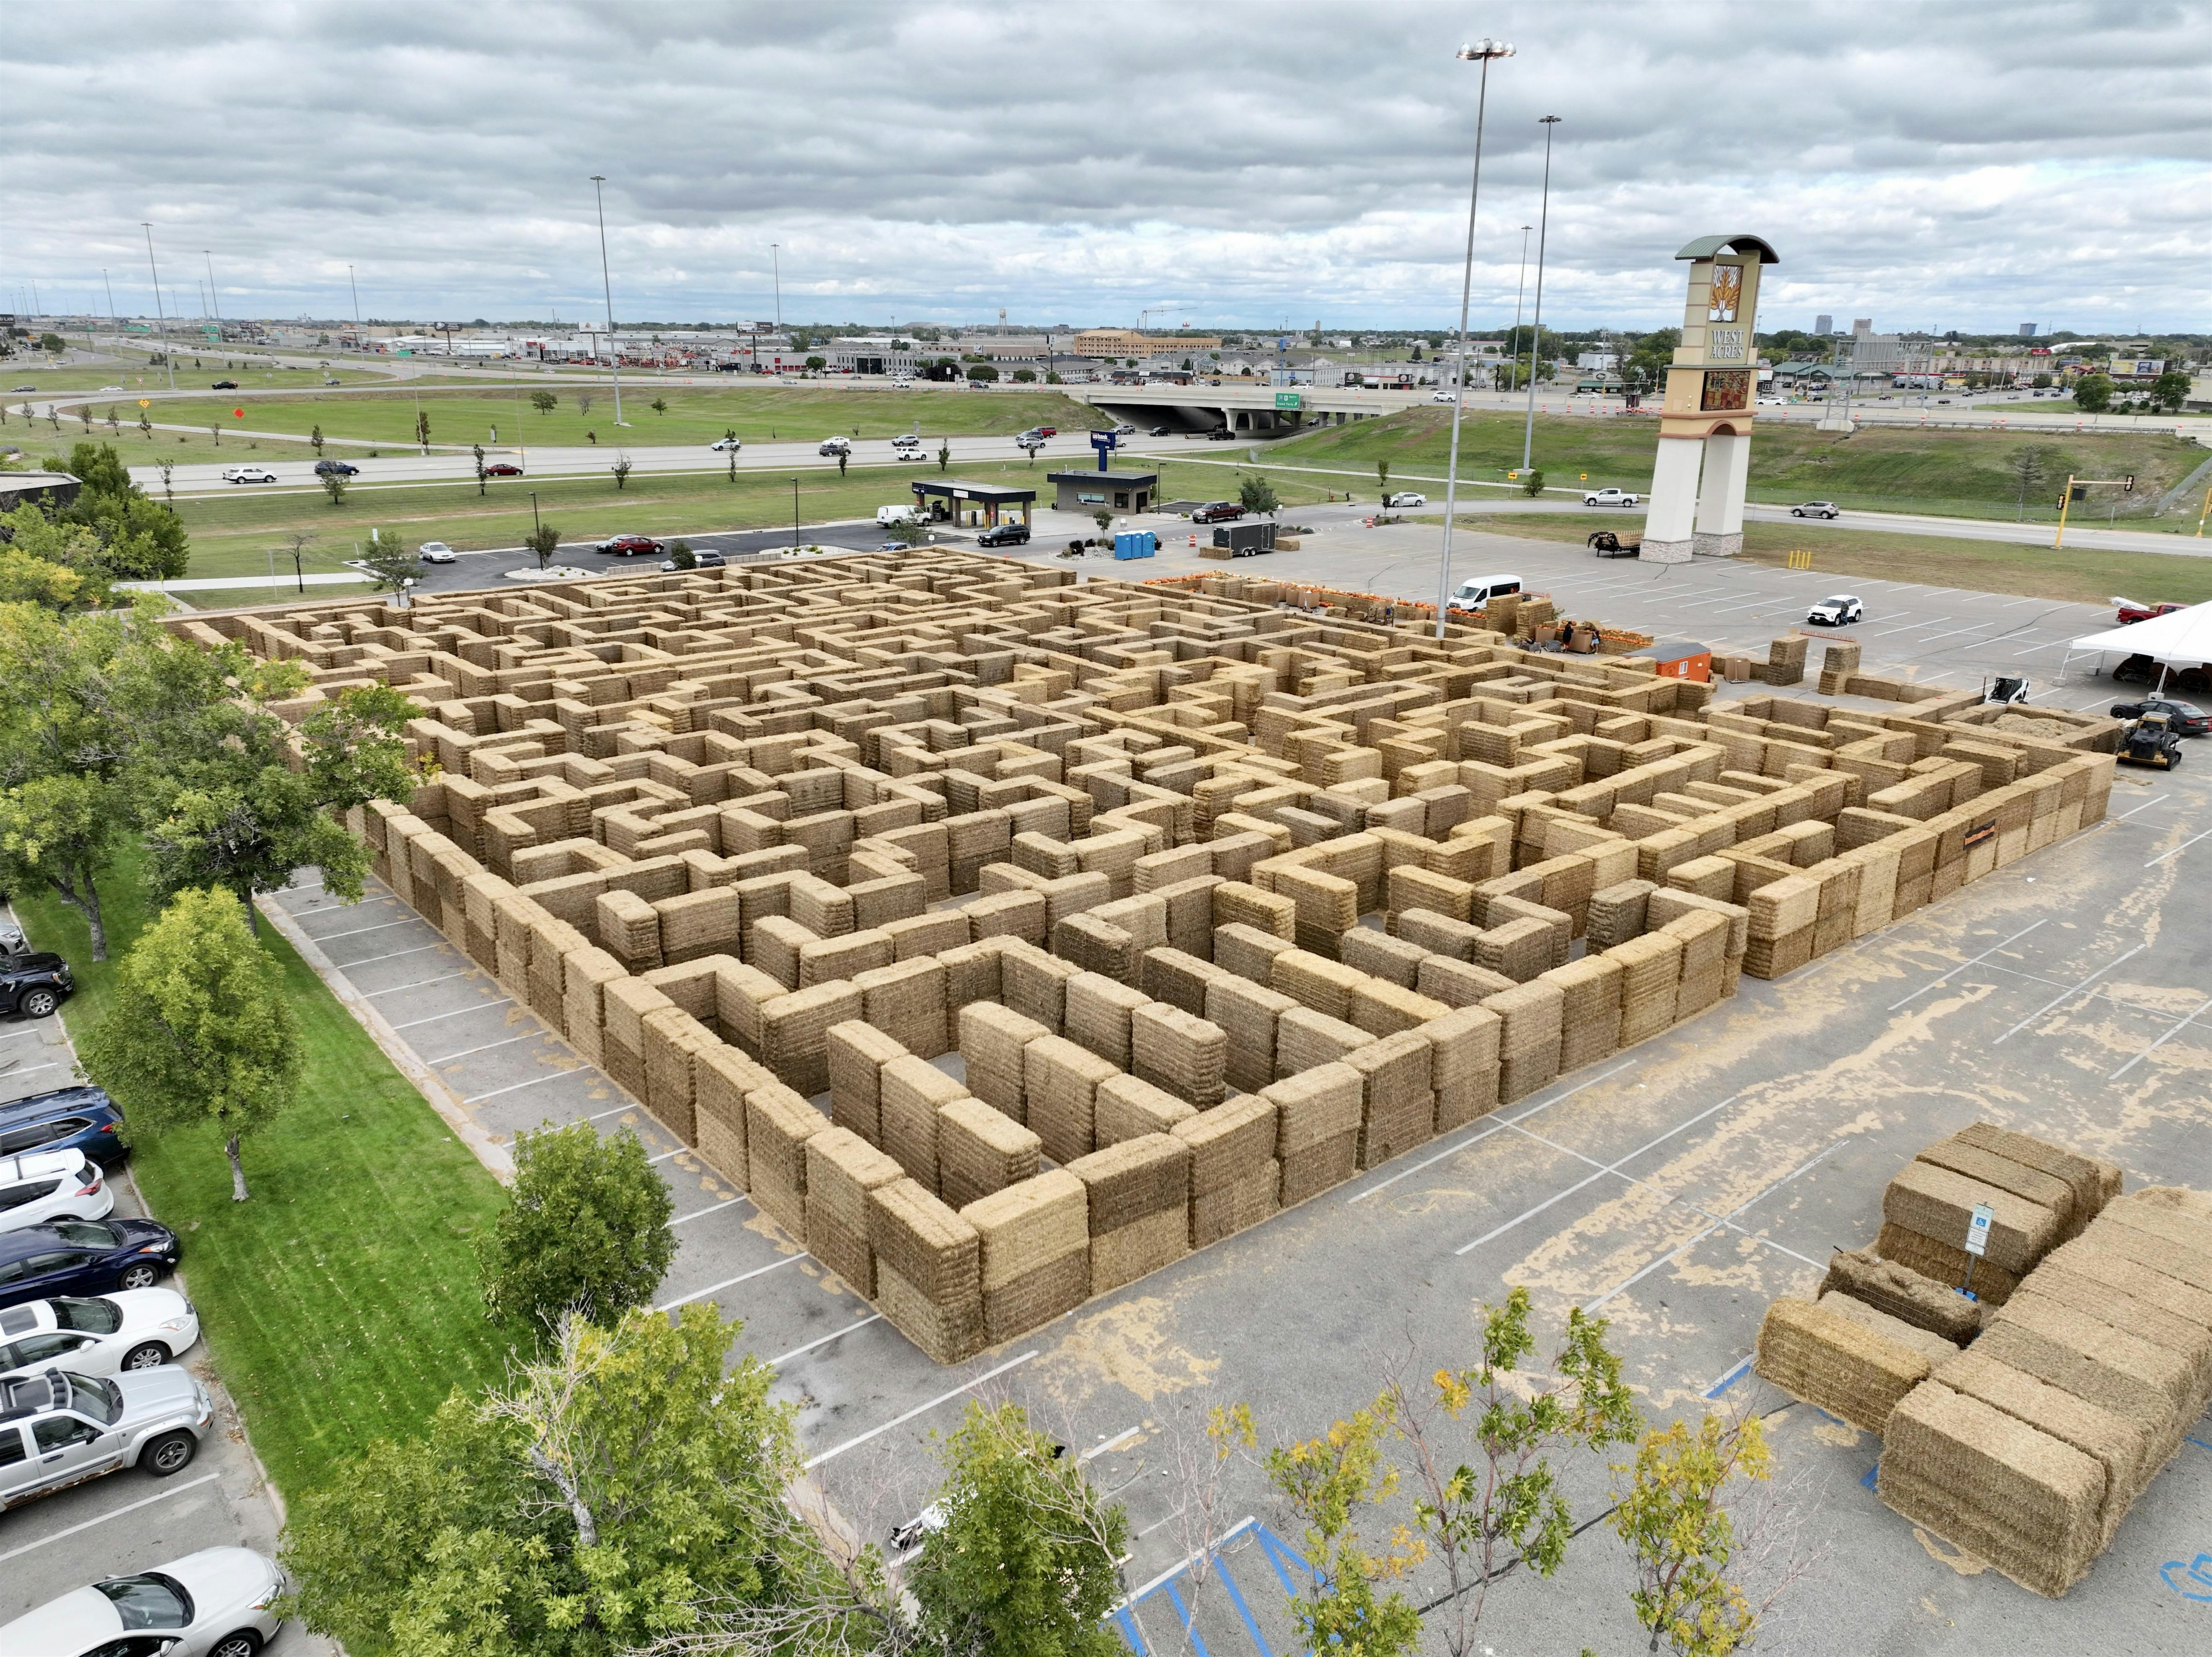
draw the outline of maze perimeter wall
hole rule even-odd
[[[937,1360],[950,1363],[1035,1326],[1704,1010],[1753,974],[1778,976],[2102,816],[2112,774],[2101,722],[1988,718],[1966,694],[1875,716],[1769,695],[1708,709],[1710,687],[1655,675],[1651,662],[1528,652],[1501,634],[1455,627],[1445,640],[1229,597],[1226,576],[1172,592],[937,549],[422,598],[406,609],[362,599],[172,620],[179,634],[303,662],[314,678],[288,718],[351,684],[388,683],[421,703],[409,737],[435,780],[351,815],[382,879]],[[1856,646],[1834,646],[1829,672],[1854,676]]]

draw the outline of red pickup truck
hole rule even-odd
[[[2142,604],[2124,598],[2114,599],[2118,605],[2117,616],[2118,622],[2124,625],[2147,620],[2187,607],[2179,603]]]

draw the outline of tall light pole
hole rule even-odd
[[[1487,72],[1491,61],[1515,55],[1512,46],[1486,38],[1472,45],[1462,46],[1455,55],[1460,60],[1478,62],[1481,66],[1479,90],[1477,127],[1462,285],[1462,300],[1457,334],[1459,373],[1454,400],[1447,477],[1447,498],[1434,636],[1443,638],[1450,588],[1451,555],[1456,494],[1456,469],[1466,387],[1466,349],[1484,122],[1486,107]]]
[[[362,325],[354,267],[350,263],[348,267],[349,288],[352,297],[356,320],[356,351],[360,354],[365,354],[365,331]]]
[[[1549,114],[1540,120],[1546,127],[1546,152],[1539,230],[1538,274],[1532,320],[1531,353],[1524,442],[1523,472],[1530,469],[1533,442],[1533,424],[1535,383],[1534,368],[1537,342],[1540,337],[1540,312],[1548,214],[1548,177],[1553,129],[1562,118]]]
[[[605,175],[591,175],[591,181],[594,183],[602,252],[603,287],[606,302],[615,408],[615,423],[617,428],[625,425],[622,414],[619,380],[619,348],[614,336],[611,288],[604,224],[603,188]]]
[[[772,264],[772,276],[774,296],[774,314],[776,333],[781,334],[780,293],[780,244],[771,244]]]
[[[208,288],[215,320],[217,325],[219,343],[222,337],[219,299],[216,294],[216,287],[211,262],[211,252],[204,248],[204,257],[207,262],[208,277]]]
[[[150,234],[150,222],[142,221],[142,228],[145,232],[149,253],[149,269],[153,277],[157,311],[157,333],[163,340],[163,352],[170,390],[175,391],[173,353],[168,347],[166,338],[166,325],[162,310],[158,274]]]
[[[116,315],[108,270],[103,266],[103,286],[108,300],[111,332],[119,336],[119,319]]]
[[[1527,237],[1534,228],[1524,225],[1520,227],[1523,238],[1520,272],[1516,283],[1516,305],[1513,336],[1512,365],[1517,369],[1520,355],[1518,331],[1522,318],[1522,303],[1526,283]],[[1506,389],[1510,394],[1510,383]]]

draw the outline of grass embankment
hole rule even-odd
[[[135,398],[170,390],[168,369],[136,357],[88,362],[70,360],[53,367],[34,367],[20,358],[0,361],[0,389],[11,408],[24,398],[97,392],[110,385],[119,385],[135,409]],[[266,360],[181,351],[174,368],[178,392],[207,391],[215,379],[230,378],[249,391],[319,388],[325,374],[340,380],[343,387],[391,385],[391,376],[349,366],[333,358],[328,370],[310,361],[288,361],[274,367]],[[34,385],[32,392],[17,392],[15,386]]]
[[[252,460],[310,461],[318,457],[307,442],[275,439],[246,439],[234,431],[220,441],[204,430],[188,434],[155,429],[143,433],[136,422],[140,412],[135,403],[117,402],[115,428],[107,426],[106,404],[94,405],[89,429],[79,420],[64,413],[58,427],[42,414],[23,435],[12,416],[8,431],[0,431],[0,441],[9,441],[24,450],[30,467],[36,469],[48,455],[66,464],[76,443],[109,443],[125,466],[154,466],[164,462],[179,464],[216,462],[229,464]],[[149,488],[149,493],[160,495],[158,478]],[[162,405],[155,403],[153,412],[158,416]]]
[[[2165,554],[2063,549],[1940,537],[1851,531],[1849,527],[1746,522],[1743,558],[1753,562],[1784,567],[1791,550],[1811,549],[1816,572],[2102,605],[2116,592],[2151,602],[2199,603],[2212,598],[2212,561]],[[1460,525],[1487,533],[1580,543],[1598,526],[1587,514],[1460,515]]]
[[[2200,446],[2166,431],[1989,432],[1867,426],[1853,434],[1823,433],[1807,424],[1761,424],[1752,444],[1747,499],[1776,505],[1824,498],[1852,508],[2051,522],[2065,476],[2138,477],[2133,501],[2147,503],[2185,476],[2207,457]],[[1372,487],[1376,460],[1390,462],[1393,486],[1422,487],[1418,476],[1441,476],[1449,455],[1449,411],[1439,408],[1412,410],[1383,419],[1321,430],[1276,445],[1268,457],[1275,464],[1339,467],[1361,474]],[[1632,416],[1606,419],[1538,416],[1533,459],[1552,486],[1615,487],[1648,492],[1656,441],[1656,422]],[[1461,429],[1461,476],[1496,482],[1521,463],[1524,427],[1519,416],[1468,412]],[[2042,449],[2047,481],[2023,504],[2010,459],[2031,445]],[[2137,522],[2132,527],[2179,527],[2180,516]]]
[[[948,473],[940,474],[933,458],[916,465],[853,468],[842,478],[833,464],[818,464],[798,473],[738,471],[733,483],[724,471],[677,474],[634,473],[620,489],[609,475],[532,478],[542,519],[562,529],[565,549],[627,531],[655,535],[790,526],[793,519],[793,476],[799,478],[798,517],[804,525],[872,517],[878,507],[911,501],[910,479],[944,476],[1034,487],[1044,506],[1054,497],[1045,474],[1080,465],[1073,455],[1039,458],[1036,465],[995,460],[963,464],[957,440]],[[289,537],[299,530],[315,533],[301,568],[309,572],[338,570],[376,525],[412,544],[437,538],[461,550],[517,547],[532,527],[532,505],[523,480],[489,480],[481,497],[474,481],[353,488],[335,508],[320,493],[242,494],[176,501],[191,538],[191,577],[265,574],[272,549],[282,573],[289,573]],[[1237,495],[1237,473],[1222,468],[1169,462],[1161,466],[1164,498],[1207,500]],[[1279,473],[1269,475],[1286,506],[1322,501],[1322,482]]]
[[[473,1388],[501,1375],[508,1348],[483,1314],[470,1236],[503,1205],[501,1189],[287,943],[264,924],[262,942],[283,970],[306,1058],[298,1102],[243,1147],[252,1200],[234,1204],[228,1167],[213,1129],[179,1132],[134,1145],[131,1168],[155,1216],[185,1235],[183,1268],[217,1372],[238,1402],[256,1450],[288,1497],[314,1487],[376,1437],[414,1435],[454,1385]],[[92,964],[82,920],[58,901],[20,893],[15,904],[33,941],[70,959],[80,988],[63,1013],[73,1033],[85,1030],[104,1011],[118,961],[150,917],[134,853],[121,859],[104,885],[111,961]]]
[[[682,384],[648,379],[623,384],[624,428],[616,427],[611,388],[556,381],[490,390],[441,386],[420,391],[420,408],[428,417],[432,446],[583,446],[594,440],[613,456],[619,449],[709,445],[733,428],[745,441],[817,440],[835,434],[881,440],[919,428],[924,435],[1009,434],[1041,424],[1080,432],[1099,418],[1096,411],[1050,389],[976,392],[962,390],[858,391],[830,384]],[[216,397],[157,404],[155,418],[203,428],[210,423],[304,436],[319,423],[327,437],[406,445],[414,440],[418,401],[412,387],[368,395],[303,395],[227,403]],[[528,400],[539,389],[559,399],[554,410],[541,415]],[[656,399],[667,404],[665,414],[650,407]]]

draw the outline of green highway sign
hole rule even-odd
[[[1304,405],[1302,394],[1295,391],[1277,391],[1273,398],[1273,404],[1277,409],[1302,410]]]

